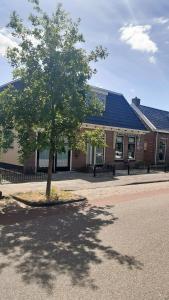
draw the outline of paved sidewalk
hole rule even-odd
[[[131,176],[118,176],[113,179],[110,175],[102,174],[98,174],[98,176],[94,178],[91,174],[87,174],[74,172],[64,172],[58,174],[58,180],[53,181],[51,185],[56,186],[61,189],[70,190],[75,192],[86,196],[91,195],[95,196],[104,195],[104,196],[115,192],[115,190],[120,193],[120,190],[123,190],[122,186],[128,186],[127,189],[131,191],[133,185],[144,183],[166,182],[169,181],[169,173],[160,172],[155,174],[129,175]],[[4,193],[2,194],[8,195],[19,192],[23,192],[37,190],[41,191],[45,190],[46,182],[32,182],[28,183],[10,184],[5,184],[1,185],[0,190]],[[144,185],[143,185],[145,190],[145,183]]]

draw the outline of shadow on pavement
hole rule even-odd
[[[91,264],[100,265],[104,259],[115,260],[120,264],[125,266],[131,269],[136,268],[142,270],[142,264],[132,256],[124,255],[116,251],[109,246],[104,245],[104,243],[99,237],[100,231],[105,227],[112,225],[118,220],[113,214],[113,206],[107,206],[103,207],[91,206],[84,204],[66,205],[62,207],[28,209],[19,208],[15,206],[7,207],[3,210],[3,214],[0,214],[0,256],[4,256],[5,260],[0,266],[0,273],[8,266],[12,264],[18,274],[19,273],[23,281],[28,284],[33,282],[46,289],[51,294],[53,286],[59,276],[66,274],[71,280],[73,285],[88,286],[93,289],[97,288],[94,278],[91,278],[90,271]]]

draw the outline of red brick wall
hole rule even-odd
[[[106,142],[107,146],[105,150],[105,164],[109,164],[111,165],[113,163],[115,151],[113,148],[115,147],[113,147],[114,141],[114,133],[111,131],[107,131],[105,132],[106,134]]]
[[[147,134],[144,137],[145,150],[144,151],[144,160],[146,163],[155,164],[155,159],[156,143],[156,134],[155,132],[151,132]]]
[[[114,139],[116,138],[116,134],[112,131],[105,131],[106,137],[106,142],[107,146],[105,150],[105,164],[107,164],[111,165],[115,163],[119,167],[123,167],[124,165],[124,161],[128,159],[128,135],[123,135],[124,137],[124,159],[120,160],[115,160],[115,149],[114,145],[115,143]],[[86,166],[86,154],[83,153],[79,151],[73,151],[72,154],[72,169],[78,169],[85,168]],[[144,160],[144,136],[141,136],[136,138],[136,145],[135,160],[134,160],[130,162],[134,164],[137,162],[143,162]]]
[[[137,137],[136,142],[136,154],[135,158],[137,162],[143,162],[144,160],[144,137],[146,136],[142,135],[139,137]]]
[[[158,163],[156,164],[160,163],[158,157],[158,152],[160,140],[161,138],[165,138],[166,140],[166,158],[165,162],[168,163],[169,163],[169,134],[161,133],[152,132],[145,135],[145,143],[147,143],[147,148],[144,152],[144,158],[145,162],[153,164]],[[157,143],[157,153],[156,150],[156,141]],[[155,160],[155,156],[156,154],[156,158]]]
[[[84,152],[78,151],[72,151],[72,169],[81,169],[86,167],[86,154],[82,153]]]

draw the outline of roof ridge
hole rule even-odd
[[[114,92],[114,91],[102,88],[97,86],[91,85],[89,85],[93,88],[95,88],[101,91],[106,92],[112,93],[118,95],[123,96],[123,94],[118,92]]]
[[[14,83],[20,81],[20,79],[16,79],[12,80],[7,83],[0,85],[0,88],[2,88],[6,86]]]
[[[139,105],[142,107],[151,108],[149,109],[157,110],[163,112],[165,112],[169,114],[169,111],[156,108],[144,105]],[[138,106],[138,108],[139,108],[139,107]]]

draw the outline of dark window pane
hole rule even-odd
[[[115,154],[115,159],[123,159],[123,137],[121,136],[117,136],[116,139]]]

